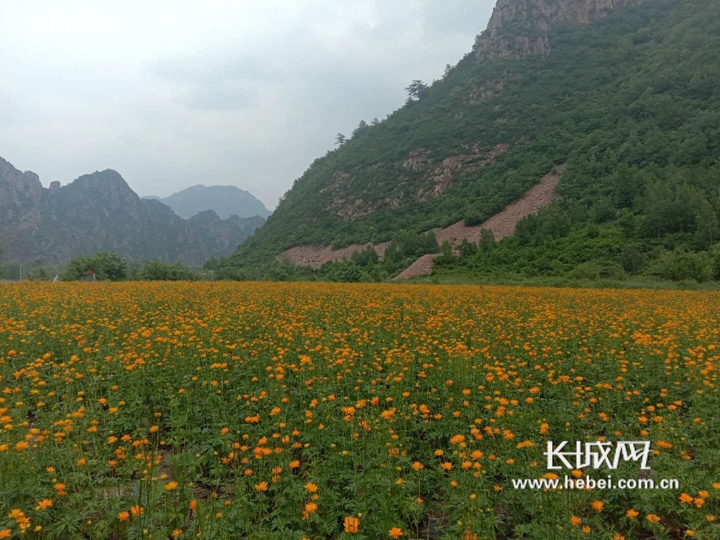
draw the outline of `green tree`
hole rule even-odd
[[[99,252],[91,256],[74,258],[67,263],[61,275],[63,280],[68,281],[73,281],[78,280],[90,274],[94,274],[100,280],[121,281],[127,278],[127,262],[115,253],[109,252]]]

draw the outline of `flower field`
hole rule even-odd
[[[0,285],[0,538],[113,539],[129,538],[376,539],[389,538],[538,539],[720,538],[720,293],[572,290],[523,288],[307,284],[225,284],[94,283]],[[622,463],[612,476],[680,480],[677,490],[515,490],[511,479],[551,477],[544,454],[548,441],[652,441],[651,471],[640,471],[637,462]],[[592,472],[575,470],[576,479]]]

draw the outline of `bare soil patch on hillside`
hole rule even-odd
[[[564,165],[554,168],[534,186],[520,199],[489,219],[481,225],[469,227],[462,221],[443,229],[434,229],[439,244],[448,241],[455,246],[465,240],[474,243],[479,242],[483,230],[487,229],[491,231],[497,241],[514,234],[517,223],[526,216],[537,213],[539,209],[550,204],[556,198],[555,189],[564,170]],[[286,251],[278,257],[278,261],[286,261],[295,265],[319,268],[327,262],[338,262],[350,259],[355,252],[372,248],[383,258],[388,242],[376,245],[369,244],[354,244],[334,251],[331,246],[315,245],[297,246]],[[437,254],[424,255],[394,279],[399,280],[431,274]]]

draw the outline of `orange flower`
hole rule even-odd
[[[393,538],[393,539],[397,539],[401,537],[404,534],[401,528],[397,527],[393,527],[389,532],[389,536]]]
[[[166,483],[165,490],[167,491],[171,491],[176,490],[178,486],[178,482],[174,481],[173,481]]]
[[[646,517],[647,521],[651,523],[659,523],[661,520],[662,519],[658,516],[654,514],[648,514]]]
[[[571,519],[570,519],[572,526],[578,526],[582,521],[583,520],[579,517],[575,516],[571,516]]]
[[[42,509],[46,509],[52,506],[53,504],[52,500],[45,498],[38,503],[38,508]]]
[[[120,521],[125,521],[129,519],[130,515],[130,513],[126,511],[125,511],[118,513],[118,517]]]
[[[12,534],[12,530],[10,529],[4,529],[0,530],[0,539],[3,539],[10,538]]]
[[[130,511],[133,516],[138,516],[144,514],[144,509],[143,507],[139,505],[134,505],[136,506],[131,507]]]
[[[596,500],[591,503],[591,507],[597,512],[602,512],[603,508],[604,508],[604,504],[602,501]]]
[[[312,502],[305,505],[305,511],[309,513],[313,513],[316,512],[318,507],[317,506],[315,503]]]
[[[689,504],[693,502],[693,497],[688,494],[684,493],[682,493],[679,498],[680,502],[684,504]]]
[[[298,460],[292,460],[289,465],[291,469],[295,469],[300,467],[300,461]]]
[[[344,529],[346,533],[353,534],[359,532],[359,519],[354,517],[346,517],[344,520]]]
[[[267,491],[268,487],[268,483],[264,481],[261,481],[261,482],[255,485],[255,489],[259,492],[263,492]]]
[[[638,512],[633,509],[629,509],[626,513],[626,516],[630,519],[635,519],[639,514],[639,512]]]
[[[306,491],[310,493],[314,493],[318,491],[318,487],[316,484],[310,483],[306,483],[305,486],[304,485]]]
[[[189,506],[190,510],[195,511],[197,508],[197,500],[194,499],[190,501]]]

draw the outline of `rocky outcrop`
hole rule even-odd
[[[49,189],[44,189],[36,173],[19,171],[0,157],[0,244],[5,250],[3,258],[28,262],[40,259],[47,263],[62,263],[75,256],[102,251],[112,251],[135,260],[157,259],[171,262],[178,261],[194,266],[200,266],[211,257],[225,257],[265,222],[259,217],[244,219],[236,217],[222,220],[212,211],[202,213],[189,220],[184,220],[176,215],[171,208],[157,201],[140,199],[117,172],[108,170],[83,176],[63,187],[54,182]]]
[[[487,28],[476,40],[474,52],[481,61],[496,59],[517,59],[535,55],[544,56],[550,54],[552,44],[547,34],[554,28],[572,25],[585,25],[605,16],[615,8],[641,3],[646,0],[498,0],[492,16]]]
[[[410,152],[405,159],[389,166],[400,187],[392,196],[376,199],[371,192],[367,197],[356,195],[359,191],[358,187],[364,179],[371,178],[374,171],[378,171],[382,165],[376,164],[350,172],[336,171],[326,189],[322,189],[321,193],[328,192],[332,195],[331,210],[344,221],[353,221],[379,210],[391,210],[401,208],[412,202],[424,202],[430,199],[442,196],[460,176],[474,173],[493,164],[498,157],[509,150],[509,146],[501,144],[489,148],[478,143],[463,146],[461,153],[447,157],[438,163],[431,161],[429,151],[417,149]]]

